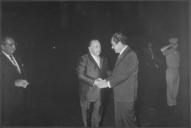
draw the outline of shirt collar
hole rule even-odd
[[[97,56],[93,55],[90,51],[90,55],[94,58],[99,58],[99,56]]]
[[[119,55],[121,55],[125,50],[128,46],[126,44],[123,49],[121,51]]]
[[[10,55],[3,51],[2,52],[5,56],[9,58],[10,56]]]

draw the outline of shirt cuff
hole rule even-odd
[[[111,88],[110,82],[108,80],[108,87]]]

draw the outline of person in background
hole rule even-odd
[[[161,48],[161,51],[164,56],[165,56],[166,60],[166,66],[167,64],[166,72],[166,76],[167,90],[166,95],[167,93],[167,105],[170,107],[175,106],[177,103],[177,97],[179,89],[179,84],[180,78],[179,74],[180,58],[180,54],[178,50],[178,39],[177,37],[173,37],[168,39],[169,43],[169,44]]]
[[[1,53],[0,51],[2,69],[1,74],[2,72],[2,81],[1,85],[2,91],[2,124],[8,126],[12,126],[17,125],[21,126],[24,125],[25,117],[24,112],[25,114],[25,104],[24,99],[25,95],[24,94],[26,89],[29,84],[29,83],[25,78],[23,67],[23,63],[22,65],[19,60],[15,54],[14,54],[16,50],[16,44],[14,39],[10,37],[6,37],[5,39],[1,41]]]
[[[163,80],[164,82],[161,72],[162,74],[164,70],[163,67],[165,64],[162,63],[164,60],[158,56],[162,53],[160,53],[160,48],[157,48],[156,50],[156,42],[153,41],[152,43],[151,41],[147,43],[147,47],[143,50],[142,54],[144,58],[143,59],[143,69],[141,70],[142,75],[141,77],[142,81],[140,82],[143,93],[142,102],[140,118],[141,122],[141,126],[154,126],[157,121],[157,119],[156,118],[160,108],[161,107],[158,107],[163,105],[161,101],[163,101],[163,95],[164,89]],[[158,51],[160,54],[158,55]]]

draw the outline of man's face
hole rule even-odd
[[[98,56],[101,54],[101,46],[99,41],[98,40],[94,40],[92,41],[91,42],[91,43],[89,47],[89,50],[93,55]]]
[[[178,42],[178,38],[173,37],[175,38],[170,38],[169,41],[169,43],[174,44],[176,44]]]
[[[121,51],[121,43],[120,42],[116,43],[112,38],[111,40],[111,47],[115,52],[116,53],[120,53]]]
[[[10,55],[14,53],[16,49],[15,41],[12,39],[8,39],[4,42],[6,43],[1,46],[3,51]]]
[[[170,44],[173,45],[173,48],[177,48],[178,46],[178,38],[174,37],[175,38],[170,38],[169,41]]]

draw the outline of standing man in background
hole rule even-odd
[[[178,50],[178,39],[177,37],[173,37],[169,39],[169,45],[165,46],[162,49],[161,47],[161,52],[162,52],[166,59],[166,63],[167,67],[166,72],[167,91],[167,105],[170,107],[175,106],[177,103],[177,97],[179,88],[179,84],[180,78],[179,74],[180,58],[180,54]]]
[[[2,124],[8,126],[18,125],[22,126],[25,120],[24,112],[25,108],[24,99],[24,94],[25,90],[28,85],[29,84],[27,80],[24,79],[23,67],[22,66],[24,65],[20,65],[18,58],[17,60],[14,54],[16,50],[16,45],[14,39],[10,37],[6,37],[1,43],[1,53],[0,51],[2,70],[2,81],[1,85],[2,93]]]
[[[114,49],[115,53],[119,54],[116,62],[113,71],[109,77],[104,80],[99,79],[95,80],[95,85],[99,87],[100,88],[105,88],[110,87],[108,88],[113,88],[114,98],[114,102],[115,126],[118,127],[136,127],[136,118],[134,108],[135,103],[137,95],[137,91],[138,81],[137,76],[138,78],[138,59],[136,53],[130,48],[128,44],[127,37],[122,33],[116,33],[112,36],[111,41],[112,49]]]
[[[96,78],[100,78],[105,79],[107,74],[106,74],[108,66],[107,61],[107,59],[101,56],[100,57],[101,51],[101,45],[99,41],[100,40],[94,39],[90,41],[88,49],[89,51],[88,53],[82,56],[81,57],[77,66],[77,70],[78,76],[80,83],[79,94],[80,92],[80,101],[82,117],[84,126],[87,127],[88,125],[88,121],[89,119],[90,118],[91,122],[91,127],[99,127],[99,124],[101,120],[102,111],[101,110],[101,96],[102,90],[96,86],[94,86]],[[90,109],[94,109],[92,111],[92,113],[89,118],[89,113]]]
[[[152,123],[154,123],[159,119],[156,119],[156,117],[159,111],[159,109],[162,109],[158,106],[162,106],[161,100],[162,101],[164,101],[163,96],[162,98],[164,91],[164,86],[162,82],[163,78],[161,73],[163,73],[162,70],[163,69],[162,60],[158,54],[158,52],[161,54],[159,50],[154,48],[156,47],[156,45],[153,39],[153,42],[149,42],[147,43],[147,47],[144,49],[142,54],[144,58],[143,69],[141,73],[143,73],[140,79],[142,79],[141,83],[143,92],[143,96],[141,98],[143,97],[143,101],[142,101],[140,118],[141,118],[141,125],[144,126],[150,126],[155,125]]]

